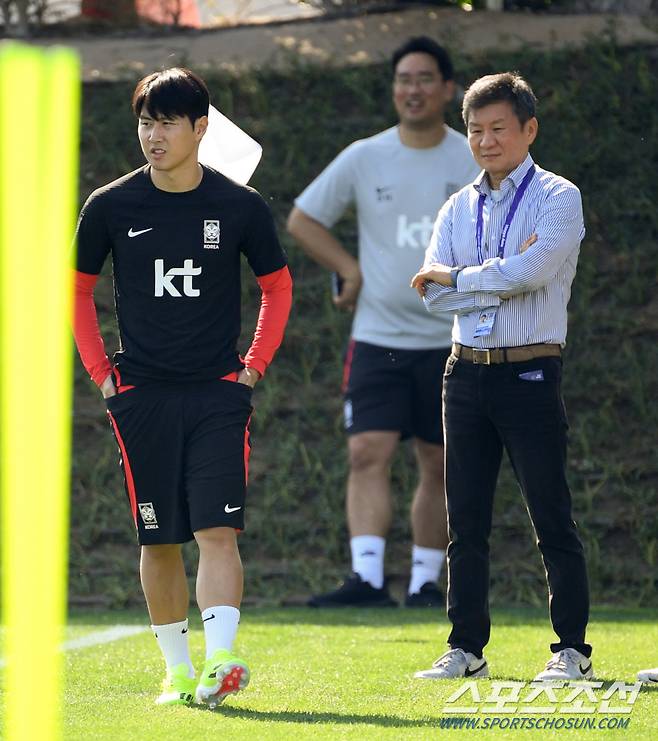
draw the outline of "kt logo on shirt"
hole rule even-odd
[[[171,297],[180,297],[184,295],[188,297],[197,297],[201,294],[199,289],[194,288],[193,283],[193,278],[201,274],[202,266],[194,267],[193,263],[193,259],[186,259],[182,268],[178,267],[172,267],[165,273],[164,259],[156,259],[154,264],[155,272],[155,282],[154,293],[155,297],[163,297],[166,291]],[[182,283],[183,295],[179,290],[173,282],[175,277],[183,277]],[[180,280],[178,283],[180,287]]]
[[[431,237],[433,229],[433,222],[429,216],[424,216],[420,221],[414,222],[410,221],[405,214],[399,214],[398,216],[396,241],[399,248],[426,249]]]

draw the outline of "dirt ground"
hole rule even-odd
[[[423,34],[431,35],[454,51],[465,54],[481,53],[494,48],[512,49],[527,45],[537,48],[550,48],[581,44],[589,38],[603,34],[612,25],[621,44],[641,43],[658,46],[658,22],[655,17],[588,15],[538,15],[526,13],[464,12],[459,10],[424,7],[350,18],[299,20],[291,22],[242,26],[212,30],[148,33],[140,35],[102,37],[82,34],[37,41],[40,45],[64,44],[75,47],[81,55],[84,80],[110,80],[122,77],[133,78],[159,68],[185,64],[200,71],[212,67],[237,69],[265,65],[285,66],[292,61],[327,64],[370,63],[389,57],[392,50],[409,36]]]

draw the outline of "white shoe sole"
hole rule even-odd
[[[485,662],[484,666],[472,673],[454,676],[445,674],[442,670],[436,669],[431,669],[417,672],[414,674],[414,678],[423,679],[442,679],[446,680],[455,679],[474,679],[487,678],[489,677],[488,664]]]
[[[591,662],[588,668],[585,672],[578,673],[578,675],[570,676],[565,673],[556,673],[552,674],[549,672],[542,672],[535,677],[533,681],[568,681],[589,680],[594,678],[594,674]]]
[[[193,694],[181,692],[170,692],[168,693],[163,693],[156,699],[155,704],[159,706],[165,705],[183,705],[190,706],[193,700]]]

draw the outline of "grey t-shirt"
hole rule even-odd
[[[445,139],[437,146],[427,149],[412,148],[401,144],[397,126],[366,139],[357,141],[341,152],[294,202],[299,209],[329,229],[337,222],[349,204],[355,203],[357,208],[359,243],[359,260],[363,281],[353,322],[352,337],[356,340],[398,349],[428,349],[450,346],[452,315],[429,315],[415,290],[409,288],[410,280],[422,264],[437,213],[449,196],[474,180],[479,171],[464,136],[447,126]]]

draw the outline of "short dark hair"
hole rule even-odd
[[[134,114],[138,117],[142,114],[142,110],[146,110],[153,118],[187,117],[193,125],[199,117],[208,116],[209,106],[209,94],[205,82],[196,74],[187,68],[175,67],[148,75],[138,82],[132,97],[132,107]]]
[[[407,55],[413,53],[424,53],[433,57],[442,76],[444,81],[452,80],[454,75],[454,71],[451,59],[447,51],[432,39],[426,36],[420,36],[411,38],[394,51],[391,60],[394,73],[400,60]]]
[[[464,96],[462,108],[462,116],[465,124],[468,125],[468,118],[471,110],[476,110],[496,102],[508,102],[512,107],[517,118],[522,125],[535,116],[537,100],[530,86],[518,72],[506,72],[484,76],[478,79],[469,87]]]

